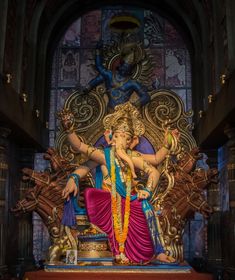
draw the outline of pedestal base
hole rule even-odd
[[[88,280],[98,279],[111,280],[118,280],[122,279],[129,280],[135,279],[136,280],[179,280],[211,280],[213,279],[212,275],[208,274],[200,273],[195,272],[190,266],[186,265],[177,265],[173,266],[169,265],[147,266],[70,266],[66,265],[62,266],[54,267],[46,266],[45,268],[47,271],[40,270],[42,271],[29,272],[25,273],[23,280],[54,280],[52,279],[61,280],[65,279],[70,280],[75,280],[79,279]]]
[[[101,234],[96,234],[80,236],[78,238],[78,260],[81,264],[86,265],[92,265],[96,263],[98,264],[105,265],[112,265],[113,260],[111,251],[110,250],[108,243],[108,239],[106,234],[100,233]]]

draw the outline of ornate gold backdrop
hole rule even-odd
[[[181,145],[182,151],[188,151],[197,146],[192,134],[193,125],[191,119],[193,112],[191,111],[186,112],[184,103],[176,93],[168,90],[151,91],[151,101],[141,109],[141,116],[146,128],[145,135],[146,138],[157,151],[162,145],[164,134],[164,130],[166,126],[172,129],[177,128],[181,135]],[[94,145],[102,136],[104,131],[103,124],[103,118],[108,113],[105,90],[102,86],[100,86],[85,95],[80,93],[79,91],[75,91],[65,102],[64,108],[69,110],[75,115],[75,131],[84,142]],[[66,133],[60,128],[55,144],[56,148],[61,156],[71,161],[81,163],[86,160],[78,154],[75,154],[72,148],[68,143],[66,139]]]
[[[193,111],[185,112],[185,105],[179,96],[174,92],[167,90],[155,90],[151,91],[147,90],[152,100],[148,104],[141,108],[141,115],[146,127],[146,131],[145,136],[155,149],[160,148],[163,138],[163,132],[167,122],[167,126],[172,129],[177,128],[181,134],[181,140],[183,149],[189,150],[197,145],[191,134],[192,126],[190,119]],[[108,93],[103,83],[102,83],[85,95],[81,88],[71,94],[66,101],[63,109],[67,109],[73,113],[75,117],[75,130],[82,140],[90,144],[94,145],[103,134],[103,126],[102,121],[104,116],[112,110],[108,106]],[[110,45],[104,45],[101,43],[102,48],[96,49],[102,59],[102,64],[105,69],[114,72],[121,60],[131,58],[132,68],[129,79],[137,82],[142,85],[145,89],[152,88],[150,77],[154,66],[153,58],[148,49],[144,48],[141,43],[132,42],[128,36],[123,36],[119,42],[114,42]],[[66,141],[66,134],[61,130],[56,138],[55,145],[61,156],[71,161],[81,162],[85,160],[79,155],[75,155],[73,151]],[[130,101],[134,103],[140,97],[134,92],[130,97]]]

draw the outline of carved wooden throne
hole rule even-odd
[[[159,186],[154,195],[152,201],[157,213],[157,221],[160,233],[160,237],[167,253],[182,261],[183,259],[183,248],[182,237],[186,221],[197,211],[208,217],[211,212],[211,208],[207,203],[204,194],[204,190],[215,176],[217,172],[213,170],[206,171],[202,170],[195,170],[196,162],[200,158],[199,151],[196,147],[196,143],[191,133],[192,128],[191,121],[192,112],[185,112],[182,100],[174,92],[166,90],[160,90],[151,92],[151,102],[141,109],[141,116],[146,128],[145,134],[137,148],[140,152],[149,153],[156,151],[162,146],[166,124],[171,130],[176,128],[180,131],[181,137],[180,144],[174,152],[173,159],[169,156],[160,168],[162,174]],[[81,95],[77,92],[73,93],[65,103],[64,108],[72,111],[75,117],[75,129],[81,139],[87,143],[98,146],[106,144],[103,138],[103,117],[108,113],[105,98],[105,90],[101,86],[86,95]],[[87,160],[79,154],[75,154],[73,150],[66,140],[66,133],[61,129],[56,141],[56,148],[60,156],[72,163],[78,165]],[[78,218],[78,224],[87,224],[86,216],[82,215]],[[89,245],[92,251],[96,248]],[[103,249],[106,250],[103,243]]]
[[[211,170],[195,169],[196,163],[200,156],[194,139],[191,134],[192,126],[190,120],[193,112],[185,112],[183,102],[174,92],[161,90],[152,92],[151,102],[141,109],[141,116],[146,128],[146,132],[138,148],[143,152],[154,152],[162,146],[164,130],[166,123],[170,129],[177,128],[181,134],[181,140],[173,154],[167,158],[160,168],[161,176],[159,185],[151,199],[156,212],[156,218],[162,243],[167,253],[182,262],[183,258],[183,245],[182,238],[185,224],[195,212],[200,212],[204,217],[208,217],[213,209],[207,203],[204,189],[216,178],[217,170]],[[56,140],[56,150],[49,149],[45,155],[45,159],[50,160],[52,172],[37,172],[28,168],[23,169],[24,179],[34,183],[33,187],[29,189],[22,200],[18,201],[12,211],[17,214],[35,211],[39,214],[48,228],[53,245],[49,249],[49,263],[57,263],[65,254],[67,249],[79,249],[78,256],[104,257],[111,256],[104,234],[89,226],[89,222],[84,212],[77,216],[78,228],[62,227],[61,222],[64,202],[61,196],[61,192],[65,185],[69,174],[78,166],[87,160],[79,154],[75,154],[67,141],[65,132],[61,129]],[[103,137],[103,118],[107,113],[103,87],[99,87],[87,95],[80,95],[79,92],[74,92],[65,103],[65,107],[73,112],[76,119],[75,129],[83,141],[95,145],[105,144]],[[94,187],[94,181],[91,173],[89,176],[80,182],[81,192],[83,188]],[[84,208],[84,202],[80,200],[80,207]]]

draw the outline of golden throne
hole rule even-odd
[[[172,198],[178,195],[182,197],[191,204],[190,195],[193,192],[192,181],[189,174],[193,169],[198,158],[198,150],[196,150],[196,142],[192,135],[192,121],[191,123],[192,111],[185,112],[185,106],[181,98],[171,91],[167,90],[160,90],[151,92],[151,101],[141,109],[141,116],[146,128],[144,136],[142,140],[142,147],[139,145],[140,152],[148,146],[148,153],[155,152],[162,146],[166,126],[170,129],[178,129],[181,135],[180,145],[177,146],[173,154],[166,159],[163,165],[159,167],[162,175],[159,187],[152,198],[156,211],[165,211],[164,215],[160,215],[157,219],[158,226],[160,230],[160,237],[167,253],[173,256],[178,260],[183,261],[183,248],[182,237],[184,229],[184,225],[188,217],[177,209],[178,205]],[[108,112],[105,100],[105,90],[101,85],[86,95],[82,95],[77,91],[70,96],[65,103],[64,108],[72,112],[75,118],[75,124],[74,129],[83,141],[92,145],[97,146],[105,144],[103,136],[103,118]],[[67,135],[61,128],[56,140],[56,149],[61,157],[78,166],[88,160],[80,154],[76,154],[66,139]],[[104,242],[97,245],[93,242],[84,244],[82,241],[78,241],[79,256],[87,255],[89,250],[92,251],[91,256],[105,255],[108,249]],[[182,177],[189,176],[188,181],[180,182],[187,185],[189,190],[180,193],[179,184],[174,187],[176,172],[179,182]],[[77,219],[78,225],[89,225],[86,215],[78,215]],[[176,170],[177,161],[181,167],[180,172]],[[90,183],[94,185],[91,173],[90,175]],[[194,200],[199,199],[201,204],[202,198],[198,196]],[[185,171],[185,175],[179,173]],[[176,187],[176,193],[172,190]],[[171,156],[175,157],[172,162]],[[87,235],[91,234],[88,230]],[[166,206],[164,210],[164,201]],[[195,208],[194,211],[200,211]],[[98,247],[98,251],[94,253]]]

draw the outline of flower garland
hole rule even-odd
[[[131,171],[129,167],[128,167],[127,171],[126,186],[126,194],[125,205],[124,218],[124,222],[122,222],[121,200],[121,196],[116,192],[116,174],[114,148],[113,146],[110,153],[111,161],[111,174],[112,190],[111,194],[112,206],[112,212],[114,228],[115,237],[119,245],[119,252],[124,255],[125,247],[125,242],[127,238],[128,232],[129,223],[130,209],[130,205],[131,183]]]

